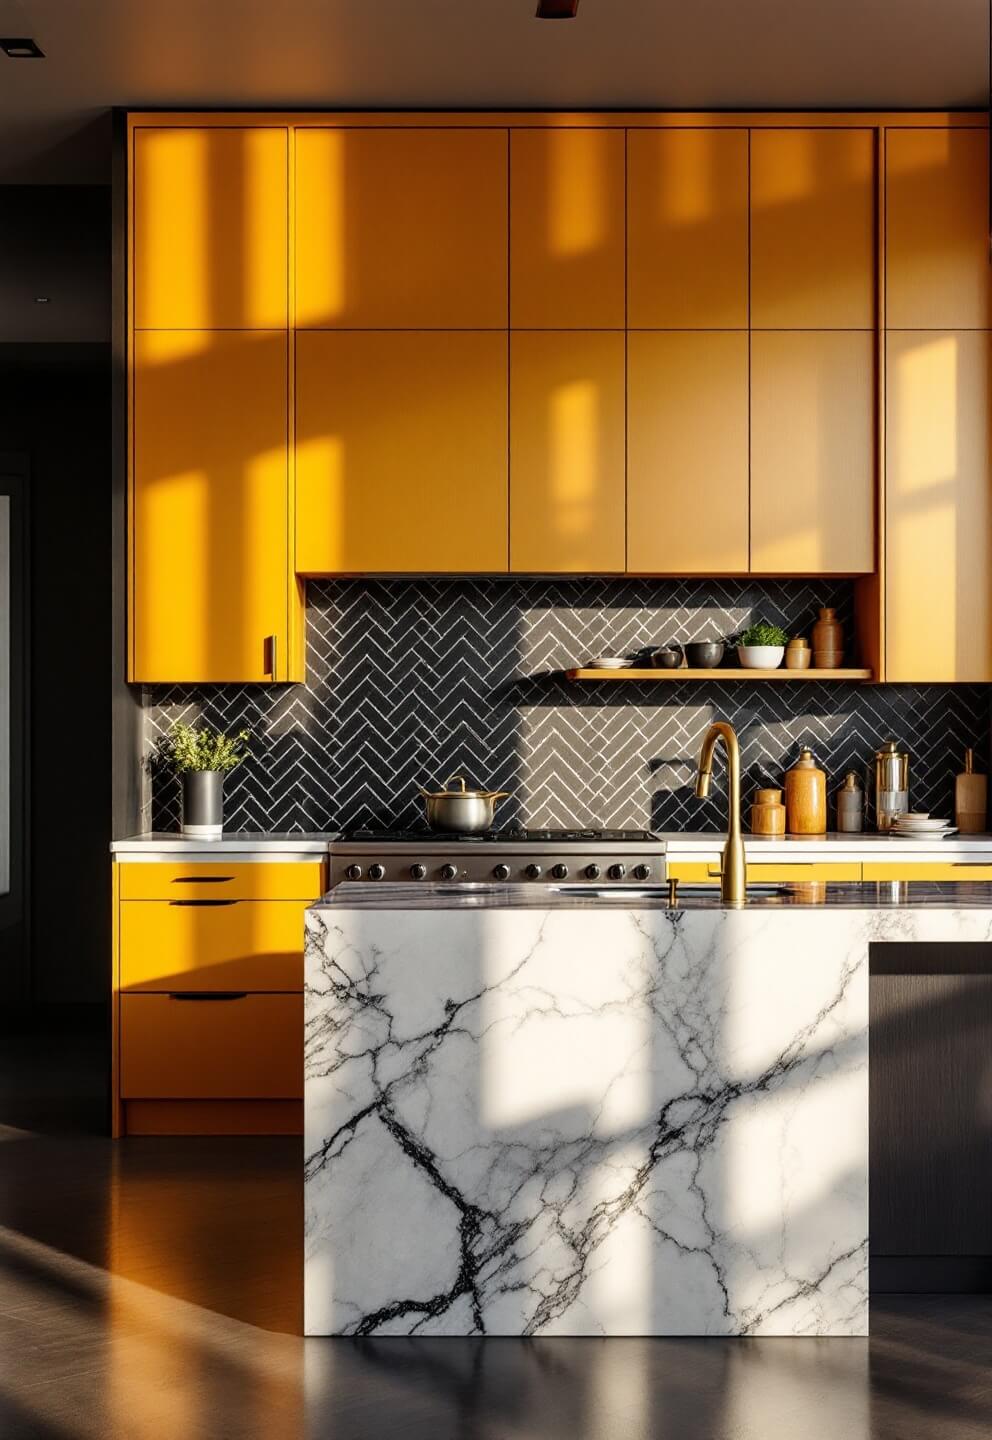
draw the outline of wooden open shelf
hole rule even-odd
[[[644,681],[677,682],[697,680],[793,682],[816,681],[849,682],[864,682],[873,680],[873,671],[867,668],[822,669],[790,670],[783,668],[772,670],[720,667],[706,669],[682,667],[673,669],[647,668],[604,669],[573,668],[565,671],[566,679],[574,681]]]

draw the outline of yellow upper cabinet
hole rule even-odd
[[[552,129],[516,129],[510,136],[510,324],[522,328],[622,329],[625,324],[625,139],[623,129]]]
[[[530,331],[513,333],[510,342],[510,567],[512,571],[573,573],[621,572],[625,569],[624,336],[622,332],[570,331]]]
[[[287,337],[279,332],[152,330],[134,336],[131,612],[132,680],[150,682],[208,682],[289,679],[289,620],[287,430]]]
[[[886,678],[891,681],[992,682],[992,467],[990,463],[990,361],[988,332],[919,330],[891,333],[887,338],[886,393]]]
[[[988,130],[963,128],[888,129],[886,139],[886,326],[901,329],[960,329],[989,327],[992,322],[990,306]]]
[[[628,323],[631,328],[746,328],[748,324],[748,137],[746,129],[632,129],[628,131],[627,181]]]
[[[816,331],[753,332],[751,339],[751,570],[770,574],[865,573],[874,570],[874,360],[875,336],[870,332]]]
[[[789,129],[755,129],[751,133],[751,323],[754,328],[818,329],[871,329],[875,323],[876,184],[874,133],[866,129]]]
[[[383,572],[506,572],[507,563],[507,332],[321,332],[300,332],[296,338],[296,565],[303,574]]]
[[[635,573],[706,574],[746,573],[748,566],[748,337],[746,332],[633,332],[628,338],[628,466],[627,487],[628,569]]]
[[[288,323],[288,141],[286,128],[260,126],[220,128],[154,126],[133,130],[133,310],[136,329],[282,328]]]
[[[505,328],[507,324],[507,220],[508,132],[501,128],[385,128],[299,129],[295,140],[295,320],[299,328],[389,329]]]

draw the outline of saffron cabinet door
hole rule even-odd
[[[752,129],[750,213],[751,237],[751,323],[754,329],[873,329],[876,310],[876,190],[874,133],[868,129]]]
[[[746,329],[748,325],[748,137],[747,129],[633,129],[628,130],[627,229],[628,326],[633,329]]]
[[[624,329],[625,322],[625,134],[622,128],[514,130],[510,138],[510,324],[523,329]]]
[[[886,139],[886,326],[890,329],[984,329],[992,325],[992,284],[989,261],[989,206],[988,129],[984,128],[889,128]]]
[[[289,569],[287,338],[284,332],[148,330],[134,335],[132,508],[131,515],[131,680],[147,682],[247,682],[295,679],[290,651],[291,609],[300,604]]]
[[[505,331],[321,331],[296,334],[296,565],[301,574],[506,572],[508,564],[507,392],[507,335]]]
[[[300,329],[416,329],[507,328],[507,215],[508,131],[504,128],[411,128],[301,128],[296,132],[295,323]]]
[[[510,570],[521,572],[578,574],[604,572],[621,573],[625,570],[625,379],[624,335],[622,331],[513,331],[510,343]]]
[[[888,681],[992,682],[992,467],[990,463],[990,364],[988,331],[890,331],[887,337],[886,394],[886,677]]]
[[[132,191],[133,239],[133,322],[136,329],[284,328],[288,322],[288,129],[268,126],[200,128],[180,125],[152,126],[134,129]]]
[[[746,332],[657,331],[628,334],[627,567],[633,573],[684,575],[744,574],[748,569],[748,337]]]
[[[875,495],[874,334],[866,331],[755,331],[751,337],[751,571],[774,575],[861,574],[875,568],[874,521]]]

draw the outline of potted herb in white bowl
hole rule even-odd
[[[787,632],[780,627],[760,620],[746,629],[737,637],[737,653],[740,665],[745,668],[768,670],[778,668],[782,663],[788,638]]]
[[[172,726],[162,745],[164,759],[180,779],[182,790],[182,834],[201,839],[216,839],[221,837],[223,829],[223,776],[238,766],[246,757],[250,732],[245,728],[232,737],[206,727],[195,727],[178,720]]]

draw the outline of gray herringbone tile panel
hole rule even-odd
[[[417,788],[462,771],[470,780],[512,792],[499,817],[539,824],[709,829],[725,814],[722,777],[705,805],[692,796],[694,765],[703,732],[713,718],[729,719],[741,734],[747,786],[778,782],[803,743],[812,745],[834,788],[849,767],[865,774],[878,743],[892,734],[912,752],[913,805],[947,815],[964,747],[973,744],[986,767],[990,692],[983,686],[862,686],[809,682],[783,686],[720,681],[663,684],[575,685],[559,672],[600,652],[636,653],[664,641],[725,635],[760,617],[806,634],[820,604],[836,604],[851,634],[852,586],[844,582],[588,580],[331,582],[309,586],[307,616],[307,684],[299,687],[167,687],[145,691],[149,744],[177,717],[198,717],[228,731],[246,725],[253,731],[252,758],[226,782],[227,829],[310,830],[417,823],[422,817]],[[157,829],[176,828],[179,818],[176,784],[155,777],[152,822]]]

